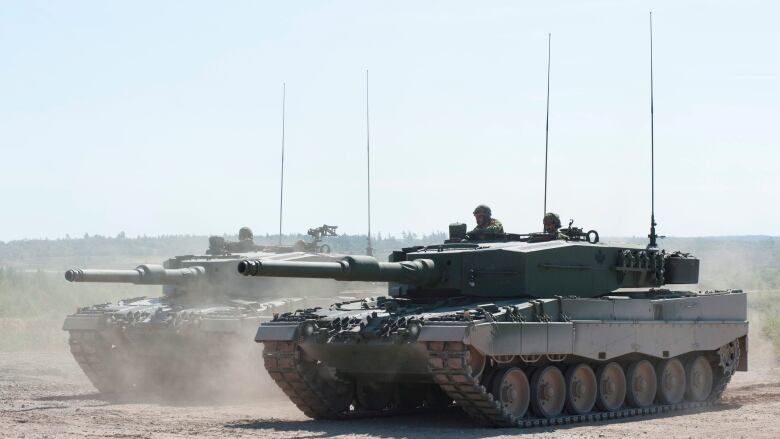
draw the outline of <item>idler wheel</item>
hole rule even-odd
[[[549,365],[536,371],[533,376],[531,384],[531,399],[534,411],[537,415],[548,418],[556,416],[562,412],[565,403],[566,395],[566,390],[565,379],[561,371],[555,366]]]
[[[658,398],[661,403],[666,404],[676,404],[682,401],[685,394],[686,386],[686,370],[678,358],[672,358],[662,361],[657,365],[658,385]]]
[[[686,395],[689,400],[699,402],[706,400],[709,396],[712,390],[713,378],[713,373],[711,363],[702,355],[698,355],[693,360],[688,363],[686,373],[687,391]]]
[[[648,407],[652,404],[656,396],[657,384],[656,372],[651,363],[647,360],[641,360],[631,364],[628,369],[627,378],[628,385],[627,392],[627,399],[630,405],[640,408]]]
[[[626,396],[626,377],[623,369],[617,362],[610,362],[598,368],[596,375],[598,381],[597,404],[600,409],[607,411],[616,411],[622,406]]]
[[[358,407],[366,410],[375,411],[381,410],[385,408],[390,404],[393,397],[393,389],[391,385],[385,383],[365,382],[359,382],[357,385],[356,394],[355,396]]]
[[[469,345],[468,348],[468,360],[471,370],[472,376],[476,378],[480,376],[484,370],[487,362],[485,355],[481,353],[473,347]]]
[[[598,388],[596,375],[589,365],[581,363],[568,369],[565,376],[565,381],[567,390],[566,399],[566,406],[569,413],[576,414],[584,414],[591,411],[596,401]]]
[[[518,418],[522,418],[527,413],[530,401],[530,385],[527,377],[522,369],[516,367],[500,368],[493,377],[491,393],[494,397],[511,416]]]

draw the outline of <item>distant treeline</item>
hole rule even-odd
[[[160,286],[116,284],[69,283],[63,277],[64,269],[72,267],[114,268],[131,268],[142,263],[160,263],[171,256],[203,253],[208,245],[208,236],[180,235],[136,238],[91,236],[75,239],[13,241],[0,244],[0,333],[11,335],[0,339],[0,350],[30,349],[34,346],[67,346],[64,332],[60,330],[64,316],[75,311],[78,306],[117,301],[121,298],[160,295]],[[661,241],[665,249],[688,251],[701,259],[700,289],[716,289],[737,288],[748,290],[752,317],[761,321],[761,331],[773,341],[780,340],[780,306],[777,299],[780,288],[780,237],[724,237],[720,238],[669,238]],[[440,243],[446,238],[442,232],[419,236],[412,233],[403,233],[400,237],[377,236],[371,241],[377,255],[383,259],[393,250],[408,246]],[[365,254],[366,235],[345,235],[324,240],[338,253]],[[643,245],[647,241],[642,238],[603,238],[604,241]],[[273,245],[278,242],[278,236],[256,236],[257,243]],[[300,235],[285,235],[281,242],[289,244],[308,237]],[[226,239],[237,239],[226,235]]]

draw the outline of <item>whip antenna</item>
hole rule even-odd
[[[370,156],[370,135],[369,112],[369,96],[368,69],[366,69],[366,140],[367,162],[367,209],[368,225],[367,244],[366,253],[369,257],[373,255],[373,250],[371,242],[371,179]]]
[[[551,49],[551,34],[548,32],[548,51],[547,86],[546,115],[545,145],[545,151],[544,194],[544,210],[543,215],[546,215],[547,211],[546,204],[547,206],[547,192],[548,170],[548,151],[549,129],[549,114],[550,92],[550,71]]]
[[[282,241],[282,229],[283,207],[284,167],[285,139],[285,113],[286,91],[286,83],[283,83],[282,117],[282,126],[281,149],[281,165],[280,188],[280,197],[279,220],[279,238],[278,242],[281,247]]]
[[[650,105],[651,127],[651,210],[651,224],[648,248],[656,248],[658,235],[657,236],[655,227],[657,224],[654,217],[654,106],[653,83],[653,38],[652,11],[649,15],[650,33]]]

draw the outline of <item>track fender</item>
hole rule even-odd
[[[471,327],[465,342],[471,345],[485,355],[531,355],[554,354],[572,354],[575,327],[569,322],[490,322],[477,324]]]

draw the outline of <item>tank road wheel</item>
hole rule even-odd
[[[711,393],[713,381],[713,370],[708,360],[703,355],[699,355],[687,364],[686,373],[687,390],[686,395],[689,400],[699,402],[706,400]]]
[[[536,371],[533,376],[531,386],[531,398],[534,410],[537,415],[548,418],[556,416],[561,413],[565,403],[566,395],[566,390],[565,379],[561,371],[555,366],[550,365]]]
[[[627,386],[625,373],[622,367],[616,362],[610,362],[598,368],[597,374],[598,385],[597,404],[600,409],[607,411],[616,411],[622,406],[626,396],[626,390]]]
[[[527,412],[530,401],[530,386],[526,375],[521,368],[514,367],[499,369],[493,378],[492,393],[494,397],[511,416],[517,418],[522,418]]]
[[[658,398],[661,403],[666,404],[676,404],[682,401],[685,394],[686,386],[686,370],[678,358],[672,358],[660,362],[657,367],[658,383]]]
[[[391,385],[383,383],[363,382],[358,382],[355,396],[358,407],[366,410],[375,411],[381,410],[387,407],[391,402],[394,393]]]
[[[652,404],[656,395],[657,387],[657,380],[655,370],[652,365],[648,360],[641,360],[631,364],[628,369],[627,378],[628,383],[627,394],[628,401],[632,406],[640,408],[648,407]]]
[[[565,376],[565,381],[567,390],[566,397],[566,406],[568,411],[573,414],[584,414],[591,411],[596,401],[598,388],[596,376],[591,367],[583,362],[568,369]]]

